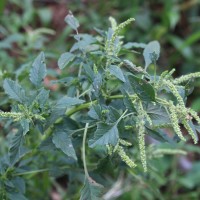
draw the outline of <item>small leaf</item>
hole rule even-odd
[[[120,68],[120,67],[113,65],[112,64],[109,68],[109,72],[123,82],[126,82],[125,78],[121,69]]]
[[[89,145],[92,149],[93,148],[98,145],[103,145],[112,144],[113,146],[117,144],[119,136],[118,130],[117,128],[117,124],[111,125],[100,123],[98,124],[97,125],[97,129],[95,133],[94,134],[94,138],[90,140],[89,141]]]
[[[66,155],[75,159],[76,161],[77,159],[76,154],[74,149],[73,146],[70,136],[67,132],[62,131],[58,131],[54,133],[52,140],[55,145],[57,148],[62,150]]]
[[[157,60],[158,60],[160,53],[160,45],[158,41],[153,41],[149,43],[148,43],[145,48],[143,52],[143,54],[145,61],[145,68],[146,70],[149,65]]]
[[[39,93],[36,97],[35,99],[38,101],[40,108],[43,108],[49,97],[49,90],[45,90],[43,87],[39,92]]]
[[[102,82],[102,76],[99,72],[98,74],[96,74],[93,80],[93,83],[92,83],[94,91],[94,95],[97,97],[99,97],[100,93],[99,91],[101,90]]]
[[[23,103],[26,99],[25,92],[20,85],[16,82],[9,79],[5,79],[3,83],[3,87],[5,91],[5,93],[9,95],[10,98],[20,102],[21,103]]]
[[[24,119],[20,121],[20,123],[23,129],[23,134],[25,137],[26,134],[29,130],[29,125],[30,121],[28,119]]]
[[[100,105],[92,105],[88,113],[89,116],[94,119],[99,120],[101,119],[102,115],[101,109]]]
[[[58,61],[58,65],[60,69],[62,69],[66,67],[69,63],[69,62],[73,61],[73,60],[75,57],[75,55],[69,52],[65,52],[67,53],[63,53],[60,57]]]
[[[77,31],[78,26],[79,28],[79,23],[77,19],[75,18],[71,12],[65,17],[65,21],[73,30]]]
[[[41,52],[34,61],[32,65],[32,67],[30,73],[30,79],[33,84],[38,87],[39,86],[40,86],[42,82],[46,75],[46,71],[45,56],[43,52]]]
[[[99,197],[102,195],[103,186],[95,182],[92,178],[88,177],[86,177],[84,186],[81,192],[81,195],[80,200],[100,200],[103,198]]]
[[[155,93],[154,89],[151,84],[150,85],[147,81],[137,77],[133,75],[129,76],[128,77],[128,78],[130,82],[132,87],[135,92],[139,97],[141,100],[146,101],[155,101]]]

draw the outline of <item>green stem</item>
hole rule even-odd
[[[78,132],[85,130],[85,126],[84,128],[77,129],[70,134],[72,135]],[[94,125],[88,126],[88,129],[91,128],[95,127],[96,125],[97,124],[92,124]]]
[[[118,124],[123,117],[124,119],[125,114],[127,113],[128,109],[125,110],[125,111],[120,117],[117,121],[116,123]]]
[[[97,103],[97,100],[93,100],[93,101],[82,104],[71,109],[66,112],[66,114],[68,117],[79,111],[90,107],[91,104],[93,104]],[[124,95],[115,95],[111,96],[106,96],[106,99],[110,100],[115,99],[123,99],[124,97]],[[164,105],[169,105],[169,104],[166,100],[158,98],[156,98],[157,101],[161,101],[159,102],[162,103]],[[130,98],[138,99],[137,98],[135,95],[129,95]]]
[[[35,174],[45,172],[50,170],[47,168],[43,169],[35,170],[24,172],[12,174],[15,176],[19,176],[31,174]]]
[[[20,176],[32,174],[36,174],[49,171],[51,170],[48,168],[43,168],[45,169],[41,169],[29,171],[18,173],[12,174],[15,176]],[[59,169],[73,169],[71,167],[67,166],[61,166],[63,167],[59,167]]]
[[[93,100],[93,101],[82,104],[71,109],[66,112],[66,115],[69,116],[70,116],[77,112],[86,108],[89,108],[90,105],[93,104],[97,103],[97,100]],[[115,95],[111,96],[106,96],[106,99],[110,100],[115,99],[123,99],[124,97],[124,95]],[[136,98],[136,97],[135,95],[131,95],[128,97],[132,98]]]
[[[156,83],[156,76],[157,72],[156,74],[157,66],[155,60],[154,62],[154,86]]]
[[[82,150],[82,155],[84,168],[85,176],[87,176],[89,179],[89,174],[87,169],[85,152],[85,148],[86,140],[87,132],[89,124],[90,123],[86,123],[86,124],[83,137]]]
[[[79,111],[89,107],[91,104],[95,104],[97,101],[98,100],[93,100],[95,101],[88,102],[80,105],[73,108],[68,111],[67,111],[66,115],[69,116],[70,116]]]

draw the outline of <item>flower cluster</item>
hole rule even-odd
[[[6,112],[0,111],[0,117],[3,118],[11,118],[15,120],[13,121],[20,121],[24,116],[24,114],[19,112],[20,113],[16,112]]]
[[[142,104],[140,100],[138,100],[137,108],[138,116],[137,128],[138,132],[138,140],[140,153],[140,157],[142,164],[143,167],[145,172],[147,171],[147,163],[146,158],[145,141],[145,121],[144,121],[147,116],[148,116],[146,112],[144,110]],[[150,119],[149,116],[148,118]]]
[[[112,29],[110,32],[111,32],[111,37],[107,39],[106,43],[105,44],[105,51],[107,55],[113,55],[117,56],[118,53],[121,48],[121,43],[118,36],[120,32],[122,29],[136,19],[132,18],[131,18],[122,23],[117,26],[117,24],[115,20],[113,19],[115,18],[110,18]],[[109,63],[108,61],[107,63]]]
[[[177,85],[188,81],[194,78],[199,78],[200,76],[200,72],[195,72],[197,73],[193,73],[186,75],[184,75],[180,77],[175,79],[173,82],[176,86]]]
[[[107,145],[108,155],[110,155],[110,156],[114,153],[116,152],[120,157],[122,161],[126,163],[130,168],[135,168],[137,166],[134,161],[132,161],[128,155],[126,153],[123,147],[122,146],[122,145],[126,147],[129,147],[133,145],[129,142],[121,139],[120,138],[116,146]]]

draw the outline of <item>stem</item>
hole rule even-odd
[[[124,119],[125,114],[127,113],[128,109],[125,110],[125,111],[120,117],[117,121],[116,124],[118,124],[123,117]]]
[[[81,62],[78,73],[78,78],[80,78],[82,70],[82,66],[83,64]],[[77,98],[79,98],[79,89],[77,89]],[[79,40],[80,40],[80,39],[79,38]],[[79,43],[79,42],[78,41],[78,43]],[[80,48],[80,47],[79,46],[79,48]]]
[[[49,171],[51,169],[47,168],[43,168],[45,169],[41,169],[29,171],[18,173],[12,174],[15,176],[20,176],[24,175],[35,174]],[[63,167],[59,167],[59,169],[72,169],[68,166],[61,166]],[[74,168],[73,170],[75,170]]]
[[[35,174],[48,171],[50,170],[47,168],[44,169],[42,169],[30,171],[18,173],[15,173],[14,176],[18,176],[31,174]]]
[[[154,86],[156,83],[156,74],[157,66],[155,60],[154,62]]]
[[[85,146],[86,140],[87,132],[89,124],[90,123],[86,123],[86,124],[83,137],[82,150],[82,155],[84,168],[85,176],[89,178],[89,174],[87,168],[86,161],[85,150]]]
[[[67,111],[66,115],[69,116],[70,116],[79,111],[89,107],[92,103],[93,104],[97,103],[97,100],[93,100],[93,101],[82,104],[73,108],[68,111]],[[112,100],[113,99],[123,99],[124,97],[124,95],[115,95],[111,96],[106,96],[106,99]],[[133,98],[138,98],[134,95],[131,95],[128,97]]]
[[[69,116],[70,116],[79,111],[83,109],[88,108],[91,104],[95,103],[94,104],[98,101],[96,100],[86,103],[80,105],[71,109],[68,111],[67,111],[66,115]]]
[[[132,112],[130,113],[129,113],[123,116],[123,118],[125,118],[130,115],[131,115],[135,114]]]
[[[85,126],[84,128],[77,129],[74,131],[73,131],[71,135],[73,135],[75,133],[85,130]],[[96,126],[96,124],[92,124],[94,125],[88,126],[88,129]]]

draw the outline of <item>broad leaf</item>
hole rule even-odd
[[[19,193],[13,192],[9,192],[8,195],[8,199],[11,200],[28,200],[24,195]]]
[[[55,151],[56,149],[56,148],[52,141],[52,136],[49,137],[41,142],[40,147],[39,145],[39,150],[42,151]]]
[[[38,87],[39,86],[43,83],[42,82],[46,75],[46,71],[45,56],[43,52],[41,52],[34,61],[32,65],[32,67],[30,73],[30,79],[33,84]]]
[[[78,26],[79,28],[79,23],[77,19],[75,18],[71,12],[65,17],[65,22],[73,29],[77,31]]]
[[[197,133],[196,128],[192,121],[190,121],[192,120],[188,121],[188,124],[190,127],[192,129],[197,141],[199,140]]]
[[[23,194],[25,193],[25,188],[26,190],[25,184],[25,180],[23,178],[19,177],[16,177],[11,180],[12,182],[15,187],[15,189],[16,187],[18,191]]]
[[[156,140],[162,142],[164,142],[173,143],[171,144],[175,143],[172,138],[169,137],[164,131],[160,129],[154,130],[149,127],[146,126],[146,130],[145,128],[147,134]]]
[[[67,108],[71,106],[73,106],[84,103],[84,100],[83,100],[76,98],[65,96],[61,98],[54,107],[53,106],[52,112],[48,120],[47,121],[46,128],[56,121],[59,117],[65,114]]]
[[[5,91],[5,93],[9,95],[10,98],[15,100],[21,103],[23,103],[26,99],[25,92],[21,86],[16,82],[9,79],[5,79],[3,83],[3,87]]]
[[[123,82],[125,82],[126,81],[122,71],[120,68],[120,67],[113,65],[112,64],[109,68],[109,72]]]
[[[128,78],[132,87],[134,91],[139,97],[142,101],[155,101],[155,93],[154,89],[151,84],[150,84],[145,80],[137,77],[133,75],[129,75],[131,76],[128,76]]]
[[[93,148],[98,145],[105,145],[109,144],[116,145],[118,141],[119,135],[118,131],[117,124],[107,125],[109,124],[100,123],[98,124],[97,125],[97,129],[94,134],[94,138],[90,140],[89,141],[89,145],[92,149]]]
[[[63,53],[58,60],[58,65],[60,69],[62,69],[66,67],[70,62],[74,60],[75,56],[75,55],[69,52],[65,52],[67,53]]]
[[[75,159],[76,161],[77,159],[76,154],[74,149],[73,146],[70,135],[66,132],[62,131],[56,131],[53,136],[52,140],[55,145],[57,148],[62,150],[66,155]]]
[[[65,96],[63,97],[57,102],[56,107],[58,109],[63,108],[61,109],[66,109],[68,107],[73,106],[84,103],[84,100],[83,100],[76,98]]]
[[[150,117],[155,125],[159,124],[170,123],[170,119],[164,107],[163,107],[159,105],[155,105],[151,103],[149,103],[146,108],[147,113]]]
[[[133,104],[131,99],[126,91],[127,90],[122,89],[121,91],[123,95],[124,99],[123,97],[123,102],[126,108],[133,112],[136,112],[136,110],[134,106],[134,104]]]
[[[27,153],[27,148],[26,150],[23,146],[24,138],[23,133],[20,129],[13,137],[11,141],[11,143],[9,151],[10,163],[13,164],[17,162],[21,157]]]
[[[158,41],[153,41],[149,43],[148,43],[145,48],[143,52],[143,54],[145,61],[145,69],[147,69],[147,68],[150,64],[156,62],[154,61],[158,60],[160,53],[160,45]]]
[[[100,200],[103,198],[101,198],[103,187],[103,186],[95,182],[92,178],[88,177],[86,177],[84,186],[81,192],[81,195],[80,200]]]

